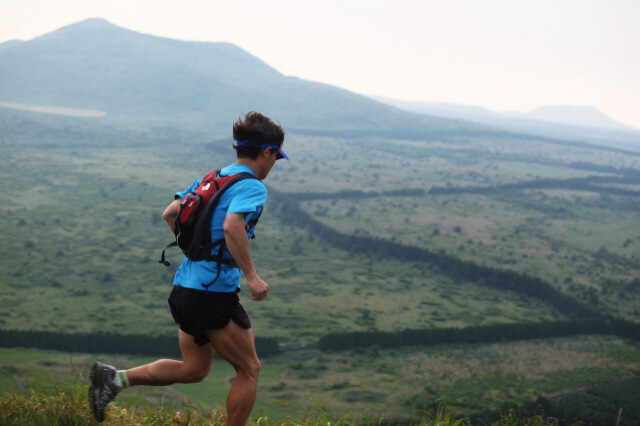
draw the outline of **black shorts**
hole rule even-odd
[[[194,342],[201,346],[208,344],[209,340],[206,330],[225,328],[228,324],[230,319],[242,328],[251,329],[251,323],[245,311],[239,302],[239,298],[236,292],[230,293],[210,292],[180,287],[175,284],[168,300],[172,315],[182,331],[194,337]]]

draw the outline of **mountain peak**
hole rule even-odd
[[[62,28],[74,27],[95,28],[115,27],[115,25],[111,23],[107,20],[103,18],[93,17],[95,18],[88,18],[82,21],[77,22]]]
[[[112,35],[117,32],[128,33],[134,33],[134,32],[114,24],[102,18],[89,18],[82,21],[76,22],[60,28],[35,39],[36,40],[45,40],[54,39],[61,36],[82,37],[95,34]]]
[[[321,131],[330,127],[360,132],[364,129],[396,135],[401,131],[411,136],[463,131],[467,132],[482,126],[404,112],[336,87],[285,76],[261,60],[233,44],[225,43],[183,41],[141,33],[117,26],[104,19],[90,18],[64,27],[39,37],[0,51],[0,100],[6,102],[104,111],[112,120],[121,117],[164,117],[174,119],[205,120],[209,123],[228,123],[229,118],[250,110],[257,110],[288,123],[291,127]]]

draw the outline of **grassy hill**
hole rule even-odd
[[[43,425],[54,424],[96,425],[87,403],[85,387],[75,387],[57,391],[53,394],[33,394],[28,397],[9,395],[0,400],[4,409],[0,414],[0,422],[5,425]],[[113,404],[108,408],[106,424],[113,425],[148,424],[161,425],[226,425],[226,416],[223,409],[211,410],[205,415],[199,413],[191,406],[181,410],[163,409],[151,409]],[[336,419],[329,417],[322,407],[317,402],[314,406],[314,413],[300,418],[288,418],[284,420],[273,420],[266,416],[260,416],[254,423],[271,426],[288,426],[292,425],[311,426],[327,425],[332,423],[342,426],[362,424],[374,424],[381,420],[368,417],[366,413],[350,412]],[[436,410],[423,412],[421,420],[415,424],[422,426],[466,426],[472,424],[468,418],[460,417],[447,405],[441,404]],[[504,413],[500,419],[492,424],[496,426],[524,424],[532,426],[558,425],[557,419],[539,414],[523,417],[514,410]]]
[[[597,182],[586,188],[563,184],[596,176],[621,176],[638,167],[637,159],[616,153],[523,140],[454,139],[428,142],[312,136],[289,133],[286,149],[294,161],[277,164],[267,181],[272,193],[252,248],[258,269],[271,287],[269,300],[255,304],[243,297],[257,336],[277,338],[282,354],[265,359],[258,407],[274,419],[309,412],[311,396],[337,417],[351,411],[362,412],[375,403],[369,413],[415,422],[427,396],[432,403],[444,399],[465,415],[479,416],[510,403],[523,406],[543,397],[553,398],[606,382],[614,383],[639,375],[637,345],[611,336],[573,337],[493,344],[414,346],[391,349],[368,347],[332,354],[320,351],[316,342],[334,332],[396,332],[410,328],[436,329],[566,320],[567,313],[542,299],[457,278],[429,261],[407,261],[386,253],[372,255],[333,244],[329,238],[289,219],[282,210],[287,202],[296,204],[318,223],[354,238],[373,237],[404,246],[429,250],[488,267],[538,276],[565,294],[592,307],[596,312],[638,322],[638,272],[637,197],[616,194],[612,188],[638,191],[638,183]],[[7,238],[0,251],[0,269],[5,272],[1,285],[0,328],[7,330],[63,331],[67,333],[113,332],[173,337],[176,331],[165,304],[173,271],[156,263],[162,246],[172,237],[158,216],[177,190],[212,167],[234,161],[229,139],[219,139],[224,129],[132,128],[95,118],[69,118],[35,113],[5,110],[0,114],[4,209],[0,216]],[[212,380],[199,386],[177,386],[151,394],[136,390],[130,397],[133,404],[174,399],[179,409],[186,395],[206,409],[218,405],[232,374],[218,363]],[[19,379],[46,376],[52,371],[37,365],[25,368],[6,352],[1,354],[0,382],[4,391],[27,390]],[[97,358],[126,368],[142,361],[111,355],[82,356],[86,365]],[[432,188],[475,188],[480,185],[494,191],[431,194]],[[554,186],[501,188],[507,183],[543,182],[551,178]],[[174,265],[181,256],[170,253]]]
[[[141,34],[118,27],[100,19],[89,19],[22,43],[9,44],[0,50],[0,101],[102,110],[112,117],[140,120],[163,116],[163,122],[170,120],[185,123],[197,122],[228,126],[231,118],[253,109],[277,118],[292,128],[323,130],[362,130],[391,133],[404,131],[421,132],[476,130],[482,127],[467,122],[438,119],[401,111],[359,95],[327,85],[285,76],[240,48],[228,43],[187,42]]]

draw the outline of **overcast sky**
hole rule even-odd
[[[326,83],[359,93],[380,95],[399,99],[444,102],[483,106],[495,111],[512,110],[526,112],[541,106],[563,104],[595,107],[616,120],[640,129],[640,0],[234,0],[0,0],[0,42],[12,39],[28,40],[66,25],[92,17],[104,18],[112,23],[135,31],[184,40],[228,42],[238,45],[284,74]]]

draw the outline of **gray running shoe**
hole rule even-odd
[[[104,413],[107,406],[116,396],[122,389],[116,385],[113,381],[116,372],[115,367],[95,362],[90,372],[90,376],[91,384],[89,390],[89,402],[94,416],[98,422],[103,422],[105,415]]]

